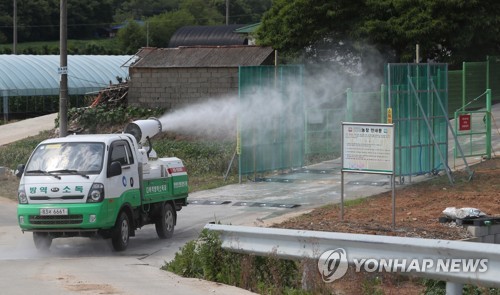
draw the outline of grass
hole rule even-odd
[[[183,141],[174,139],[171,137],[161,136],[157,139],[153,139],[154,147],[159,156],[165,157],[174,156],[178,157],[182,159],[188,171],[189,179],[189,192],[211,189],[232,183],[238,183],[237,171],[235,167],[232,168],[226,181],[223,176],[226,172],[234,149],[234,143],[221,141],[199,140]],[[50,137],[55,132],[49,131],[45,131],[36,136],[31,137],[0,147],[0,166],[6,167],[10,170],[15,170],[18,164],[26,163],[31,153],[38,143]],[[12,199],[16,199],[19,180],[15,176],[9,175],[0,179],[0,196]]]
[[[308,292],[301,290],[301,279],[302,271],[298,262],[287,260],[283,260],[270,256],[264,257],[235,253],[220,248],[222,243],[217,233],[204,229],[197,240],[190,241],[180,248],[180,251],[176,253],[174,260],[164,265],[161,269],[171,271],[182,276],[187,277],[203,279],[225,284],[232,285],[262,294],[313,294],[312,292]]]
[[[15,200],[17,199],[17,191],[19,183],[19,179],[9,172],[15,170],[18,164],[26,163],[31,153],[38,143],[50,137],[52,133],[49,131],[44,131],[35,136],[30,137],[4,146],[0,146],[0,166],[5,167],[9,170],[7,174],[0,177],[0,196]]]

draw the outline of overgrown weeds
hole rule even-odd
[[[282,260],[272,256],[264,257],[250,255],[230,252],[222,248],[218,233],[204,229],[197,240],[190,241],[180,248],[180,251],[176,253],[174,260],[165,264],[161,269],[171,271],[185,277],[198,278],[235,286],[263,294],[317,294],[317,293],[302,290],[301,283],[302,276],[301,271],[301,265],[297,262],[289,260]]]
[[[234,161],[227,179],[224,178],[235,149],[235,141],[215,139],[189,138],[170,134],[168,135],[161,135],[153,139],[153,146],[158,155],[162,157],[177,157],[183,160],[189,175],[189,192],[214,188],[238,181],[236,162]],[[134,120],[160,116],[164,111],[160,109],[147,109],[132,107],[120,107],[114,108],[98,107],[96,108],[74,108],[69,110],[68,121],[72,123],[72,127],[76,127],[83,133],[100,133],[121,132],[126,124]],[[6,167],[10,170],[14,170],[18,164],[26,163],[31,153],[40,142],[48,138],[58,136],[53,130],[42,132],[36,136],[31,137],[0,147],[0,166]],[[1,192],[0,196],[9,197],[17,195],[17,187],[16,180],[9,179],[9,183],[5,183],[6,180],[0,180],[0,186],[6,189]]]

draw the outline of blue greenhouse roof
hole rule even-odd
[[[60,77],[58,71],[60,64],[60,55],[0,55],[0,97],[11,96],[34,96],[59,95]],[[133,56],[70,55],[68,58],[68,85],[69,95],[80,95],[99,90],[107,86],[111,83],[115,84],[118,82],[116,77],[121,77],[124,81],[128,76],[128,65],[132,60]]]

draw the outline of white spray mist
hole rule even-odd
[[[304,123],[299,120],[293,121],[293,114],[302,111],[307,107],[319,110],[325,106],[332,107],[344,107],[346,98],[345,92],[348,87],[352,87],[353,91],[378,91],[382,77],[374,76],[366,72],[355,78],[335,69],[316,67],[314,73],[306,73],[297,80],[287,81],[285,85],[277,82],[275,86],[269,87],[255,86],[245,90],[244,99],[240,100],[237,95],[220,98],[209,98],[202,102],[184,107],[164,114],[160,119],[165,133],[171,131],[179,133],[210,136],[217,136],[222,134],[231,136],[236,135],[236,126],[238,116],[246,124],[253,125],[244,127],[272,129],[276,127],[277,119],[285,113],[293,112],[291,118],[287,122],[289,129]],[[379,111],[379,100],[373,102],[359,97],[354,103],[355,109]],[[365,56],[364,62],[373,62],[381,57],[375,55],[368,61]],[[297,118],[302,117],[297,114]]]

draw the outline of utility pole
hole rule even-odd
[[[226,25],[229,25],[229,0],[226,0]]]
[[[67,0],[60,0],[60,67],[58,71],[60,75],[60,89],[59,112],[59,136],[64,138],[67,134],[68,96],[67,57]]]
[[[13,54],[17,54],[17,0],[13,0]]]

